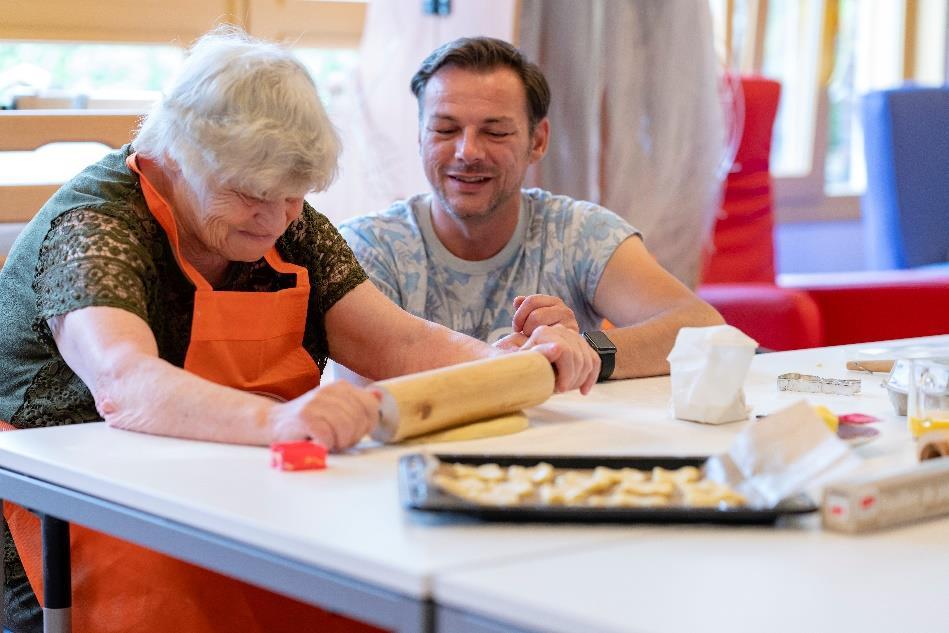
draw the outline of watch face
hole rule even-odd
[[[616,348],[614,344],[604,332],[600,331],[589,331],[584,333],[584,336],[594,349],[601,352],[615,352]]]

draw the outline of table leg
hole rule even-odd
[[[69,522],[41,513],[44,587],[44,606],[43,611],[44,633],[71,633],[71,584]]]
[[[0,630],[7,630],[3,627],[5,618],[6,610],[5,570],[6,535],[7,531],[5,518],[2,513],[3,501],[0,499],[0,556],[3,556],[3,560],[0,560],[0,593],[0,622]]]

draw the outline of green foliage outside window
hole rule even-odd
[[[0,42],[0,107],[10,107],[15,96],[25,94],[54,94],[85,95],[107,93],[113,97],[141,98],[149,93],[156,96],[174,76],[184,57],[184,49],[168,45],[79,44]],[[298,49],[297,54],[310,71],[319,87],[324,101],[329,102],[355,61],[357,52],[350,50],[316,49]]]

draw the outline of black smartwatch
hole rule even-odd
[[[584,337],[591,346],[599,355],[601,362],[600,372],[597,381],[602,382],[609,378],[614,371],[615,363],[616,347],[607,335],[602,331],[588,331],[583,333]]]

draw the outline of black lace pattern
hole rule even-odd
[[[146,320],[155,335],[160,356],[179,367],[183,365],[190,335],[194,288],[180,270],[162,229],[142,205],[123,208],[79,209],[66,212],[54,220],[40,248],[33,285],[38,304],[32,330],[50,355],[34,376],[11,423],[20,428],[69,424],[100,419],[90,392],[60,357],[48,326],[48,319],[88,306],[107,306],[126,310]],[[303,214],[278,241],[278,249],[286,260],[308,268],[311,288],[304,347],[323,370],[329,354],[324,317],[326,311],[355,286],[367,279],[351,250],[327,218],[307,205]],[[233,262],[219,290],[267,292],[290,287],[294,282],[293,275],[275,273],[263,259],[254,263]]]

